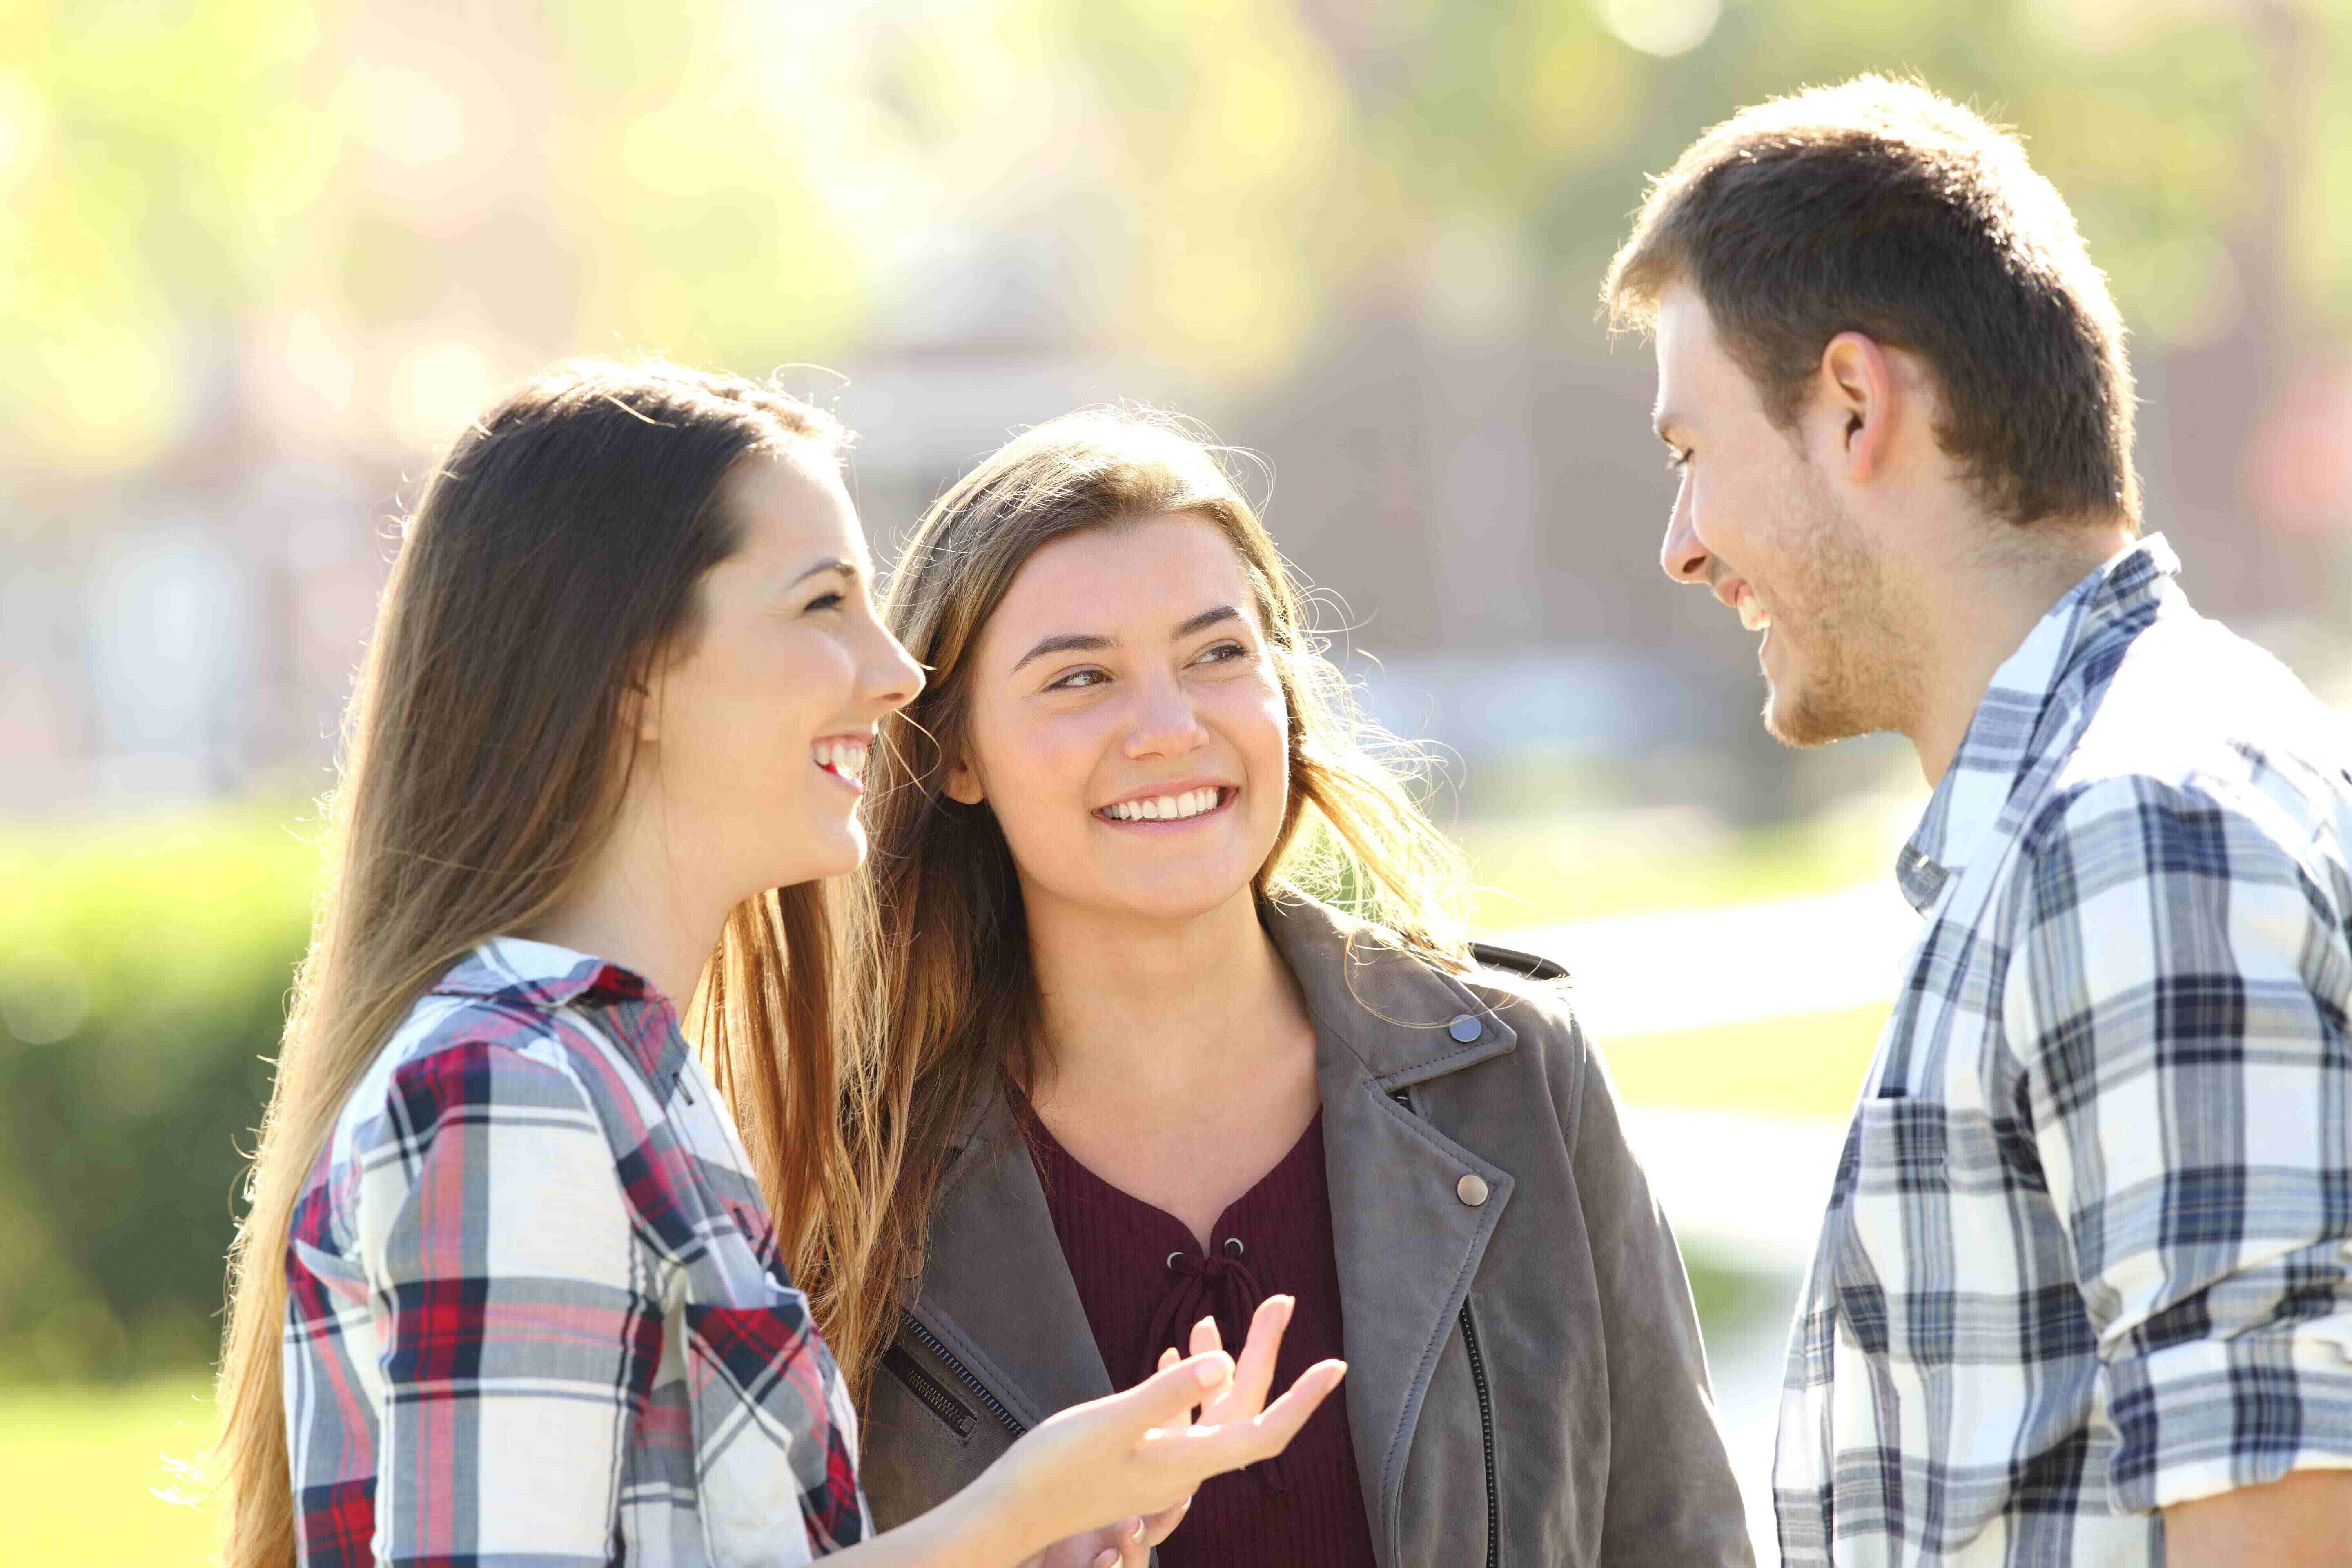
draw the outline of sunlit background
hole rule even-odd
[[[2352,685],[2352,5],[2334,0],[672,0],[658,5],[23,0],[0,11],[0,1471],[26,1561],[180,1562],[205,1538],[158,1456],[194,1453],[240,1136],[251,1124],[316,862],[308,831],[397,514],[439,440],[510,381],[562,354],[645,353],[783,377],[860,430],[855,490],[883,558],[941,485],[1021,425],[1119,397],[1182,410],[1265,458],[1255,482],[1374,713],[1447,759],[1437,804],[1480,868],[1480,923],[1569,962],[1691,1255],[1742,1480],[1762,1475],[1780,1334],[1842,1116],[1885,1010],[1908,929],[1885,870],[1922,791],[1899,744],[1785,754],[1760,735],[1752,644],[1707,596],[1674,591],[1654,565],[1669,490],[1648,426],[1650,355],[1594,324],[1597,279],[1649,173],[1745,100],[1865,69],[1911,72],[2015,125],[2074,206],[2133,329],[2149,521],[2180,549],[2199,604],[2273,647],[2339,704]]]

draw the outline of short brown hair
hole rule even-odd
[[[1630,236],[1612,259],[1602,288],[1603,313],[1615,327],[1651,328],[1661,295],[1675,282],[1688,282],[1705,302],[1726,349],[1758,385],[1770,416],[1785,426],[1796,421],[1828,341],[1849,330],[1921,355],[1940,382],[1939,443],[1967,471],[1987,506],[2011,522],[2115,510],[2137,526],[2139,501],[2132,461],[2134,396],[2119,314],[2062,197],[2029,163],[2016,136],[1918,84],[1869,76],[1755,104],[1706,132],[1650,187]]]

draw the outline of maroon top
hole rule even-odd
[[[1124,1390],[1151,1374],[1163,1347],[1188,1350],[1191,1324],[1213,1314],[1229,1351],[1239,1353],[1254,1310],[1265,1295],[1291,1293],[1297,1305],[1278,1356],[1272,1390],[1278,1394],[1314,1362],[1344,1355],[1341,1309],[1319,1113],[1291,1150],[1252,1188],[1219,1215],[1205,1256],[1182,1221],[1102,1180],[1068,1153],[1024,1106],[1022,1112],[1055,1227],[1112,1384]],[[1187,1519],[1158,1550],[1161,1568],[1201,1568],[1241,1563],[1294,1563],[1301,1568],[1371,1568],[1375,1562],[1347,1415],[1344,1386],[1326,1398],[1283,1455],[1244,1470],[1213,1478],[1199,1489]]]

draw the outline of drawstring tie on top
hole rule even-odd
[[[1181,1355],[1191,1353],[1190,1326],[1203,1317],[1215,1318],[1227,1353],[1238,1355],[1265,1293],[1261,1283],[1244,1258],[1245,1248],[1239,1237],[1228,1237],[1217,1250],[1202,1257],[1179,1251],[1166,1256],[1171,1285],[1154,1313],[1137,1383],[1155,1375],[1160,1352],[1172,1345]],[[1289,1489],[1279,1455],[1246,1467],[1275,1492]]]

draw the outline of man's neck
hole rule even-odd
[[[1282,1037],[1307,1037],[1303,1004],[1269,937],[1258,922],[1254,895],[1246,887],[1233,899],[1197,917],[1168,921],[1135,920],[1064,905],[1029,891],[1030,934],[1045,1035],[1040,1103],[1066,1095],[1094,1101],[1125,1098],[1161,1106],[1186,1101],[1209,1086],[1245,1084]]]
[[[1928,785],[1935,786],[1948,771],[1995,674],[2054,605],[2081,580],[2133,542],[2135,534],[2120,519],[2027,525],[2052,531],[2052,537],[2029,548],[1981,551],[1934,563],[1935,581],[1921,584],[1919,637],[1925,650],[1918,710],[1903,730],[1914,744]]]

